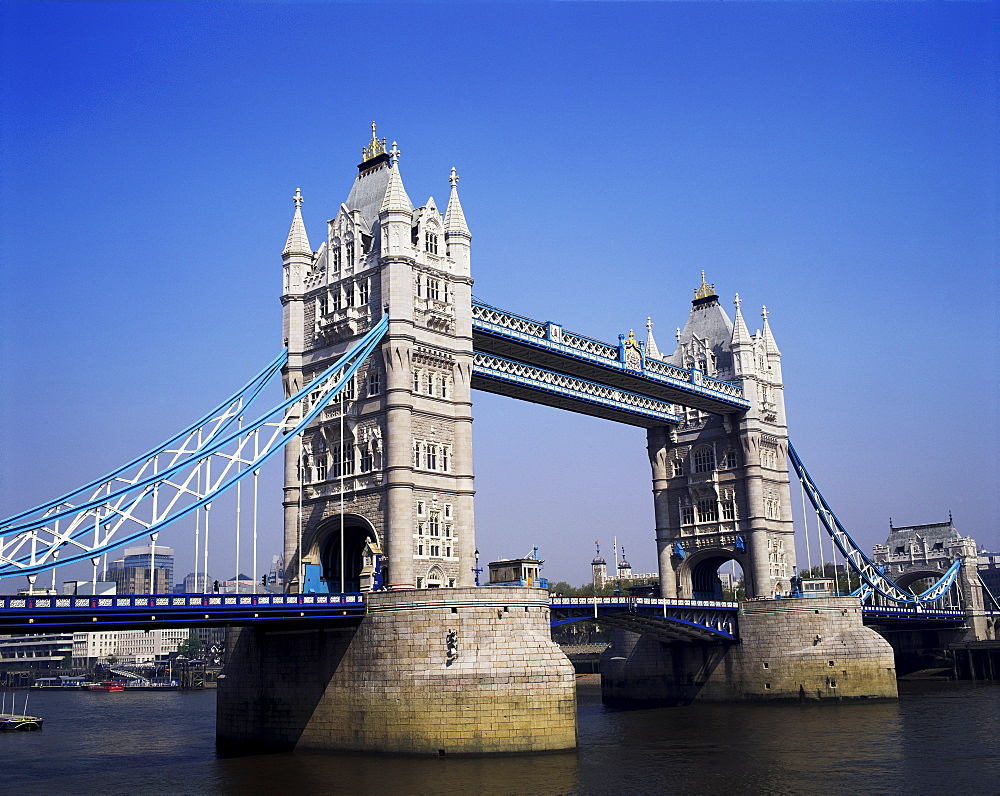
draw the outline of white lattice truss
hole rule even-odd
[[[162,445],[103,478],[58,499],[7,519],[0,527],[0,577],[25,574],[31,581],[37,573],[65,564],[89,559],[96,565],[99,555],[147,536],[155,542],[160,529],[203,508],[208,512],[214,499],[246,477],[257,474],[261,465],[303,430],[350,381],[388,329],[388,316],[384,316],[358,343],[309,384],[247,426],[242,418],[250,402],[279,370],[287,354],[283,354],[231,400]]]

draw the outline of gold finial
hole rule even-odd
[[[637,346],[634,334],[634,330],[630,329],[629,332],[627,344],[635,348]]]
[[[709,297],[715,295],[714,288],[714,284],[707,284],[705,280],[705,271],[701,270],[701,285],[695,289],[694,294],[695,300]]]
[[[369,147],[363,148],[363,156],[362,160],[365,161],[372,159],[379,155],[386,153],[386,145],[385,138],[379,140],[376,135],[376,122],[372,121],[372,138]]]

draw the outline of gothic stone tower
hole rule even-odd
[[[753,335],[748,332],[737,297],[734,323],[719,304],[713,285],[705,284],[704,273],[684,329],[678,331],[676,351],[664,361],[717,379],[741,382],[750,408],[742,414],[715,415],[688,408],[678,408],[683,420],[679,427],[650,429],[647,442],[653,471],[656,528],[662,595],[669,597],[710,597],[717,593],[717,567],[734,558],[743,568],[747,595],[770,597],[789,593],[795,558],[788,472],[786,463],[787,439],[780,357],[769,326],[766,309],[762,312],[764,329]],[[650,330],[646,356],[658,355]]]
[[[296,193],[296,209],[284,253],[283,321],[289,359],[284,374],[286,395],[309,383],[388,312],[390,327],[380,352],[367,362],[341,400],[335,399],[299,442],[287,445],[284,488],[286,585],[290,590],[357,591],[363,555],[376,547],[382,550],[384,585],[393,589],[472,586],[474,540],[470,378],[472,354],[471,316],[470,235],[457,193],[458,178],[452,168],[450,199],[443,219],[432,197],[415,209],[406,193],[398,167],[399,149],[375,138],[375,127],[348,197],[328,225],[326,240],[313,252],[300,214],[301,196]],[[340,581],[342,527],[344,582]]]

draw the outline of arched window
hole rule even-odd
[[[694,465],[696,473],[710,472],[715,469],[715,457],[713,448],[706,446],[701,446],[694,451]]]

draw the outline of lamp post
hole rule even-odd
[[[483,570],[479,566],[479,561],[480,553],[477,547],[474,552],[475,558],[475,566],[472,571],[474,572],[475,578],[475,584],[477,587],[480,586],[480,575]]]

